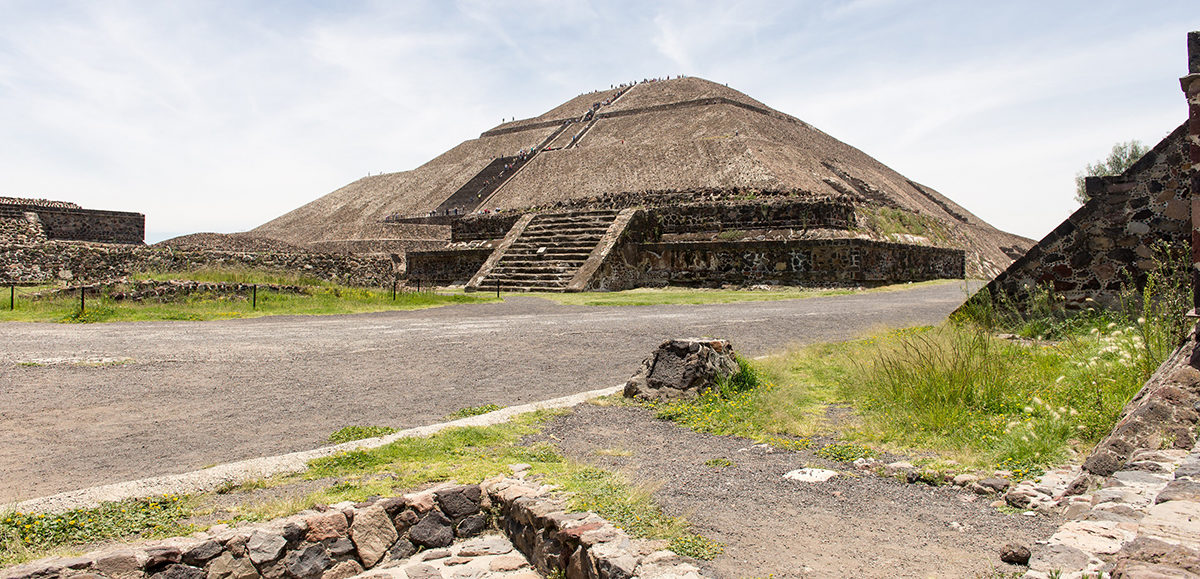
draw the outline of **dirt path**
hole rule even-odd
[[[385,425],[401,428],[430,424],[458,408],[491,403],[509,406],[622,384],[637,368],[642,358],[666,338],[706,335],[730,339],[738,350],[752,357],[789,344],[848,339],[876,328],[938,323],[965,298],[960,284],[945,284],[891,292],[783,301],[696,306],[570,307],[531,297],[509,297],[502,303],[347,316],[266,318],[209,322],[158,322],[88,325],[0,323],[0,503],[114,482],[194,470],[209,465],[319,447],[330,432],[347,425]]]
[[[649,411],[634,407],[602,407],[584,404],[543,431],[538,438],[554,442],[566,455],[596,465],[626,472],[634,480],[660,485],[654,497],[672,515],[685,515],[700,533],[725,544],[725,553],[706,566],[719,577],[951,577],[955,578],[992,577],[994,572],[1024,571],[999,561],[998,550],[1006,542],[1032,543],[1051,535],[1061,521],[1050,517],[1001,514],[988,506],[990,500],[956,488],[908,484],[872,475],[836,477],[824,483],[801,483],[782,479],[784,472],[809,466],[847,470],[848,465],[827,462],[810,452],[763,451],[744,439],[699,434],[653,418]],[[724,458],[735,464],[720,469],[704,464],[707,460]]]

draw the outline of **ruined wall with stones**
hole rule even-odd
[[[489,248],[475,249],[464,249],[408,252],[406,256],[407,277],[411,282],[416,280],[444,285],[453,284],[464,284],[469,281],[490,256],[493,250]]]
[[[46,242],[46,234],[37,217],[36,213],[20,211],[8,206],[0,205],[0,246],[9,245],[25,245]]]
[[[373,569],[372,576],[420,578],[449,577],[522,577],[555,576],[588,579],[626,579],[632,577],[672,577],[698,579],[710,576],[692,563],[662,547],[664,542],[633,538],[592,512],[569,512],[563,498],[550,495],[551,487],[513,478],[494,477],[476,485],[443,485],[402,496],[318,506],[285,518],[258,524],[230,526],[222,523],[191,535],[129,545],[107,545],[77,557],[50,557],[0,571],[0,579],[116,578],[121,579],[348,579]],[[506,537],[492,532],[497,527]]]
[[[183,271],[205,267],[242,267],[299,274],[349,285],[389,287],[398,274],[398,263],[388,256],[300,253],[232,252],[204,250],[182,250],[142,246],[51,241],[37,245],[0,247],[0,284],[61,281],[80,282],[109,281],[139,271]]]
[[[6,213],[21,212],[35,213],[48,240],[69,240],[113,243],[140,244],[144,242],[145,226],[144,214],[128,212],[92,210],[79,208],[66,203],[56,203],[47,201],[14,199],[13,201],[35,201],[30,203],[0,202],[0,209]]]
[[[1185,125],[1178,128],[1120,176],[1087,179],[1087,190],[1092,198],[990,283],[987,288],[993,296],[1002,291],[1020,297],[1030,286],[1049,285],[1071,305],[1078,305],[1088,298],[1107,304],[1115,303],[1128,278],[1140,285],[1155,266],[1156,246],[1162,242],[1186,248],[1191,236],[1191,213],[1190,186],[1185,173]]]
[[[828,239],[779,242],[698,242],[625,244],[611,254],[593,278],[588,289],[600,291],[671,285],[710,287],[725,285],[781,284],[788,285],[880,285],[888,283],[964,277],[964,254],[963,250],[897,244],[857,239]]]

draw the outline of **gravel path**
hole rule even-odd
[[[532,297],[509,296],[503,303],[455,306],[420,311],[320,317],[292,316],[210,322],[155,322],[78,325],[6,323],[0,331],[0,503],[148,476],[186,472],[214,464],[319,447],[329,433],[343,426],[376,424],[404,428],[433,423],[457,408],[490,403],[509,406],[617,385],[635,372],[642,358],[666,338],[710,335],[729,339],[739,351],[752,357],[794,343],[848,339],[876,328],[938,323],[964,299],[962,284],[946,284],[889,292],[783,301],[695,306],[571,307]]]
[[[765,451],[746,439],[699,434],[652,417],[650,411],[635,407],[606,407],[584,404],[543,431],[538,438],[554,442],[566,455],[585,462],[626,472],[634,481],[660,485],[654,496],[669,514],[687,516],[699,533],[725,544],[725,553],[706,566],[718,577],[990,577],[1025,569],[999,562],[998,549],[1006,542],[1032,543],[1050,536],[1061,522],[1058,518],[1002,514],[988,506],[991,500],[952,486],[934,487],[870,475],[839,476],[822,483],[802,483],[782,479],[783,473],[808,466],[852,471],[849,465],[828,462],[809,452]],[[705,461],[724,458],[735,464],[724,469],[705,465]]]

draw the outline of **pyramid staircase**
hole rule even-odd
[[[593,210],[565,213],[525,215],[515,226],[512,231],[467,286],[468,291],[491,291],[497,289],[510,292],[542,291],[547,292],[564,292],[592,255],[600,251],[607,234],[619,226],[623,228],[625,221],[618,222],[619,211],[615,210]],[[610,242],[615,236],[607,235]]]
[[[523,157],[519,156],[498,157],[434,209],[436,215],[465,214],[474,211],[483,206],[487,199],[515,175],[552,141],[567,130],[573,122],[566,122]]]

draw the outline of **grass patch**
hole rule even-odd
[[[188,516],[192,510],[189,497],[166,495],[161,497],[101,504],[95,508],[74,510],[58,514],[44,514],[13,512],[0,513],[0,561],[0,566],[15,565],[70,546],[117,539],[158,538],[189,533],[191,529],[179,524],[179,520]]]
[[[482,415],[502,409],[502,406],[494,404],[486,404],[478,406],[470,407],[465,407],[458,410],[443,417],[443,420],[454,420],[474,416]]]
[[[734,466],[736,464],[734,462],[726,458],[716,458],[705,461],[704,465],[714,468],[725,468]]]
[[[794,287],[782,287],[770,290],[710,289],[673,287],[661,288],[642,288],[612,292],[542,293],[530,294],[566,305],[607,306],[684,305],[691,305],[796,299],[901,290],[919,286],[961,283],[961,280],[936,280],[932,281],[891,285],[867,289],[836,288],[830,289],[809,289]]]
[[[346,426],[334,432],[328,437],[328,441],[333,444],[339,444],[352,441],[383,436],[397,432],[397,428],[382,426]]]
[[[855,341],[798,348],[757,365],[757,386],[715,389],[694,400],[658,405],[656,415],[701,432],[742,436],[786,448],[803,449],[815,433],[844,437],[845,442],[822,447],[817,454],[831,460],[851,462],[881,449],[900,451],[934,451],[972,468],[1012,470],[1017,478],[1037,472],[1064,459],[1070,449],[1084,452],[1110,431],[1123,408],[1147,377],[1143,367],[1155,367],[1160,361],[1135,362],[1147,352],[1139,328],[1111,323],[1080,328],[1056,342],[1021,343],[998,338],[969,324],[899,330]],[[848,404],[856,410],[853,423],[833,426],[825,422],[825,409],[832,404]]]
[[[259,287],[255,303],[248,291],[242,294],[195,293],[166,302],[148,300],[139,302],[109,299],[106,295],[112,288],[86,294],[84,310],[80,311],[78,294],[32,300],[29,295],[46,288],[19,288],[15,310],[0,309],[0,321],[87,323],[131,321],[200,321],[280,315],[323,315],[418,309],[461,303],[479,303],[497,301],[484,294],[474,295],[401,292],[392,300],[391,288],[369,288],[344,286],[300,276],[245,270],[199,270],[179,273],[145,273],[135,276],[144,279],[188,279],[198,281],[240,283],[271,283],[302,286],[302,293],[278,292]]]

